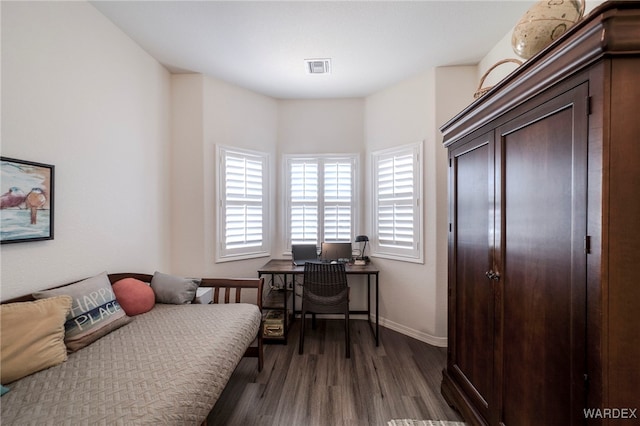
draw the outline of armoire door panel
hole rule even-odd
[[[640,308],[640,280],[639,276],[640,254],[640,188],[640,145],[638,138],[640,134],[640,124],[638,106],[640,98],[640,85],[637,80],[640,73],[640,55],[633,58],[618,61],[611,67],[612,83],[612,97],[611,126],[609,151],[610,179],[608,187],[608,203],[607,210],[608,234],[606,240],[608,251],[608,289],[609,297],[606,310],[608,320],[603,331],[607,337],[608,356],[605,360],[609,366],[608,389],[604,407],[632,407],[640,410],[640,322],[637,315]]]
[[[489,244],[490,212],[488,206],[491,202],[490,183],[493,165],[491,161],[490,145],[485,138],[484,143],[469,150],[454,154],[454,188],[455,208],[454,212],[456,261],[455,266],[455,319],[457,326],[453,348],[456,372],[460,375],[459,382],[467,388],[467,392],[475,401],[476,406],[481,408],[482,414],[486,416],[493,383],[493,311],[491,283],[484,274],[491,268]]]
[[[582,88],[541,106],[527,117],[511,124],[516,129],[507,133],[503,127],[501,141],[503,226],[501,279],[502,307],[501,365],[502,371],[502,401],[501,419],[505,425],[523,426],[537,424],[571,425],[579,420],[579,406],[584,400],[584,385],[576,381],[576,371],[584,371],[585,301],[586,282],[583,240],[586,229],[586,137],[581,137],[587,121]]]

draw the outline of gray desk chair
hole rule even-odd
[[[315,321],[315,314],[345,314],[345,335],[346,357],[350,359],[349,314],[349,292],[344,264],[340,263],[336,264],[306,262],[304,270],[301,324],[299,354],[303,353],[305,322],[306,313],[312,313]]]

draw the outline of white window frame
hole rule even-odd
[[[372,189],[373,208],[371,212],[373,237],[370,236],[371,256],[424,264],[423,219],[423,143],[419,142],[372,152],[371,157]],[[392,193],[381,187],[382,183],[380,173],[380,168],[384,162],[391,163],[392,172],[391,183],[388,179],[385,184],[393,186]],[[407,222],[405,227],[394,218],[391,222],[384,223],[381,219],[389,216],[380,212],[383,208],[401,211]],[[406,173],[410,174],[412,189],[410,194],[403,193],[399,186],[408,179]],[[411,167],[407,167],[407,163],[401,163],[410,156]],[[381,191],[388,192],[383,197]],[[404,179],[400,174],[405,173]]]
[[[300,240],[295,243],[315,243],[319,248],[322,241],[333,242],[353,242],[359,226],[360,211],[359,159],[359,154],[311,154],[307,155],[287,154],[284,158],[284,164],[283,171],[285,176],[283,180],[284,184],[285,204],[284,210],[285,230],[284,234],[285,238],[284,245],[286,251],[290,252],[292,243],[292,218],[291,212],[293,207],[291,181],[291,168],[293,163],[308,162],[316,162],[318,166],[318,195],[317,204],[310,201],[311,205],[317,205],[318,220],[315,240]],[[350,207],[350,227],[348,240],[344,239],[325,239],[325,225],[324,214],[325,208],[324,187],[326,183],[324,179],[324,165],[334,161],[341,161],[348,162],[351,166],[351,200],[347,203]]]
[[[217,207],[217,230],[216,263],[270,256],[270,232],[269,228],[270,220],[269,192],[268,187],[270,178],[269,167],[269,154],[262,152],[216,145],[216,154],[218,198]],[[227,210],[233,206],[240,208],[261,208],[261,238],[253,242],[239,243],[234,247],[227,243]],[[227,189],[227,162],[231,157],[245,161],[260,164],[262,173],[261,178],[261,194],[255,194],[256,187],[251,195],[246,180],[240,183],[244,186],[245,195],[229,196]],[[246,228],[241,231],[246,241],[248,233]],[[246,216],[241,220],[247,220]]]

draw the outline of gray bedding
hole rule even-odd
[[[260,313],[257,306],[248,304],[210,305],[169,305],[157,304],[151,311],[134,317],[132,322],[75,353],[70,354],[68,360],[62,364],[26,377],[8,385],[11,390],[0,399],[2,425],[124,425],[143,424],[166,425],[200,425],[206,418],[247,348],[256,337],[260,324]]]

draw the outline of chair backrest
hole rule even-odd
[[[347,277],[344,263],[337,263],[333,264],[327,263],[315,263],[305,262],[303,289],[303,294],[307,291],[317,296],[324,297],[333,297],[339,295],[347,289]]]

